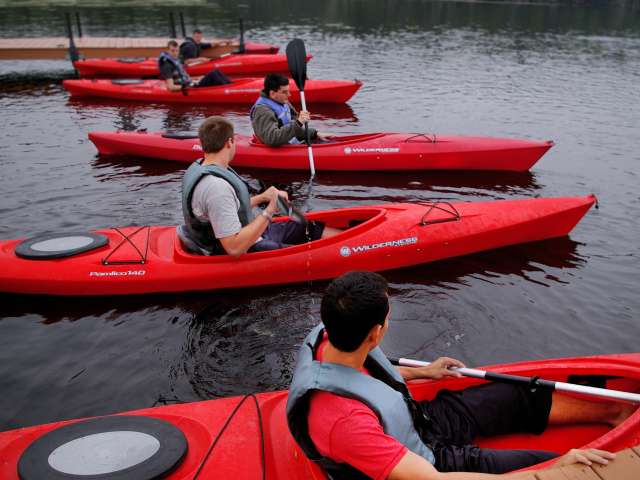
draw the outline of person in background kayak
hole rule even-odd
[[[299,144],[305,142],[305,136],[304,123],[310,121],[310,115],[308,111],[297,112],[288,101],[291,95],[288,78],[278,74],[272,73],[265,76],[264,86],[259,98],[250,110],[250,117],[255,135],[261,142],[269,146],[275,147],[287,144]],[[310,139],[324,141],[330,138],[332,134],[319,132],[309,126],[309,133]]]
[[[174,92],[184,90],[189,87],[207,87],[232,83],[230,79],[216,68],[201,78],[190,78],[178,56],[179,54],[178,43],[174,40],[170,40],[167,45],[167,51],[161,53],[158,59],[158,65],[160,72],[160,76],[165,80],[167,90]]]
[[[192,34],[192,37],[186,37],[179,47],[179,55],[182,62],[186,65],[193,65],[206,62],[210,60],[209,58],[201,56],[201,51],[210,48],[213,44],[202,42],[202,33],[200,29],[195,29]]]
[[[228,254],[236,257],[248,252],[255,252],[278,249],[334,235],[340,232],[319,222],[308,222],[307,226],[291,221],[272,223],[273,216],[279,210],[278,197],[288,200],[287,193],[271,187],[259,195],[251,196],[245,181],[228,165],[232,162],[236,149],[233,125],[222,117],[211,117],[206,119],[200,127],[198,133],[205,159],[194,162],[184,174],[182,189],[182,207],[185,223],[178,231],[184,245],[195,245],[194,253],[213,254]],[[256,215],[253,209],[262,204],[266,204],[266,208]]]
[[[463,367],[462,362],[444,356],[425,368],[393,367],[378,347],[387,332],[390,313],[386,281],[382,276],[369,272],[350,272],[334,280],[327,289],[321,303],[322,324],[313,329],[301,347],[289,392],[286,410],[289,427],[295,439],[307,456],[323,467],[334,480],[368,478],[397,480],[482,479],[558,457],[555,453],[543,451],[486,449],[471,445],[476,436],[490,436],[516,432],[539,434],[550,424],[581,422],[602,422],[616,426],[632,413],[634,406],[612,402],[593,402],[556,394],[544,389],[533,390],[523,386],[491,383],[457,392],[443,390],[431,401],[419,403],[412,399],[405,382],[416,379],[438,379],[449,376],[461,376],[450,367]],[[607,463],[615,454],[599,450],[571,450],[554,465]],[[507,475],[509,479],[527,476],[523,473]]]

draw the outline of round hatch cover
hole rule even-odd
[[[40,235],[23,241],[16,246],[15,251],[16,255],[22,258],[41,260],[61,258],[67,257],[93,250],[108,244],[108,239],[105,235],[92,233],[60,233],[58,234]]]
[[[66,425],[44,435],[35,441],[25,450],[18,463],[18,473],[22,480],[49,479],[54,480],[151,480],[163,477],[180,463],[187,450],[187,442],[183,433],[171,423],[151,417],[124,415],[98,418]]]

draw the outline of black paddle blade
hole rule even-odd
[[[299,90],[303,91],[306,79],[307,79],[306,51],[304,43],[301,39],[293,39],[286,47],[286,54],[290,73]]]

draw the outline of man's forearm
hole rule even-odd
[[[227,254],[236,257],[246,253],[251,246],[255,243],[266,229],[270,221],[263,215],[258,215],[253,221],[244,227],[236,234],[232,236],[219,239]]]

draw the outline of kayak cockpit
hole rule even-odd
[[[360,134],[336,136],[324,141],[317,142],[313,142],[313,148],[335,147],[337,145],[347,145],[352,143],[369,141],[388,135],[385,133],[368,133],[364,134]],[[254,134],[248,141],[249,146],[256,147],[262,147],[270,149],[288,149],[307,148],[306,143],[296,144],[287,144],[276,147],[271,147],[262,143]],[[237,135],[237,137],[242,137],[241,135]]]
[[[187,250],[176,233],[174,259],[179,262],[225,262],[276,257],[282,257],[315,250],[332,244],[341,243],[350,238],[374,228],[384,221],[387,211],[384,207],[368,207],[348,208],[336,210],[310,213],[306,216],[307,220],[323,222],[328,227],[344,230],[337,235],[281,249],[244,254],[238,259],[225,255],[218,255],[208,256],[191,253]],[[275,222],[288,220],[288,217],[279,217],[274,220]]]

